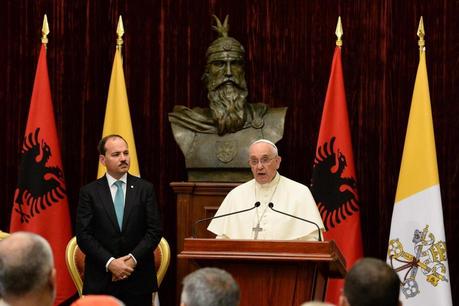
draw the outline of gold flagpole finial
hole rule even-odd
[[[47,17],[47,16],[45,13],[42,28],[42,37],[41,39],[42,43],[46,45],[48,42],[48,40],[47,35],[48,35],[50,31],[49,32],[49,27]]]
[[[425,39],[424,41],[425,33],[423,21],[423,17],[421,15],[417,32],[417,36],[419,37],[418,43],[419,49],[421,52],[425,51]]]
[[[339,15],[337,24],[336,28],[335,33],[336,37],[337,35],[336,46],[341,47],[343,43],[341,38],[343,35],[343,30],[341,21],[341,17]]]
[[[119,19],[116,32],[117,34],[116,47],[120,49],[121,49],[122,45],[123,45],[123,41],[122,37],[124,34],[124,28],[121,14],[119,17]]]

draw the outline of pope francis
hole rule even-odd
[[[259,206],[249,211],[234,214],[226,217],[213,219],[207,229],[216,234],[217,238],[236,239],[294,240],[319,240],[319,234],[315,225],[274,211],[268,207],[271,202],[275,209],[288,214],[314,222],[323,232],[324,228],[318,209],[309,188],[304,185],[280,175],[277,171],[281,162],[281,158],[278,154],[278,148],[269,140],[261,139],[252,143],[249,149],[249,163],[254,178],[230,191],[217,211],[216,216],[252,208],[256,202],[260,202]]]

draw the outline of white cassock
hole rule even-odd
[[[308,187],[278,174],[269,184],[259,184],[253,179],[235,188],[229,192],[217,211],[216,216],[254,207],[257,200],[261,203],[259,207],[250,211],[212,220],[207,229],[216,234],[218,238],[241,239],[286,240],[318,240],[318,231],[315,225],[272,211],[267,205],[272,201],[275,209],[316,223],[324,231],[324,226],[319,211]],[[256,228],[261,229],[257,232]]]

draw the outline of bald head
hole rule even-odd
[[[72,303],[71,306],[92,306],[96,305],[105,306],[122,306],[126,305],[123,302],[112,296],[106,295],[85,295],[85,296]]]
[[[310,302],[306,302],[302,304],[300,305],[302,306],[333,306],[335,305],[326,302],[318,301],[308,301]]]
[[[24,232],[16,232],[0,242],[0,295],[6,300],[19,298],[25,295],[29,295],[49,290],[54,300],[54,268],[52,251],[50,246],[46,240],[40,236],[35,234]]]

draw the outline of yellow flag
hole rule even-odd
[[[426,64],[425,51],[421,51],[412,100],[395,201],[390,232],[387,261],[398,274],[401,280],[401,291],[400,298],[404,306],[452,306],[452,301],[446,244],[436,152]]]
[[[127,94],[120,50],[117,47],[115,54],[109,88],[102,137],[112,134],[117,134],[122,136],[127,141],[129,150],[130,160],[130,169],[129,173],[133,175],[140,176],[139,168],[133,132],[131,121]],[[104,166],[99,163],[97,178],[102,177],[105,173],[106,170]]]
[[[396,196],[396,203],[420,191],[435,185],[439,183],[434,135],[431,110],[429,89],[426,63],[425,52],[420,52],[420,59],[413,94],[407,130]]]

